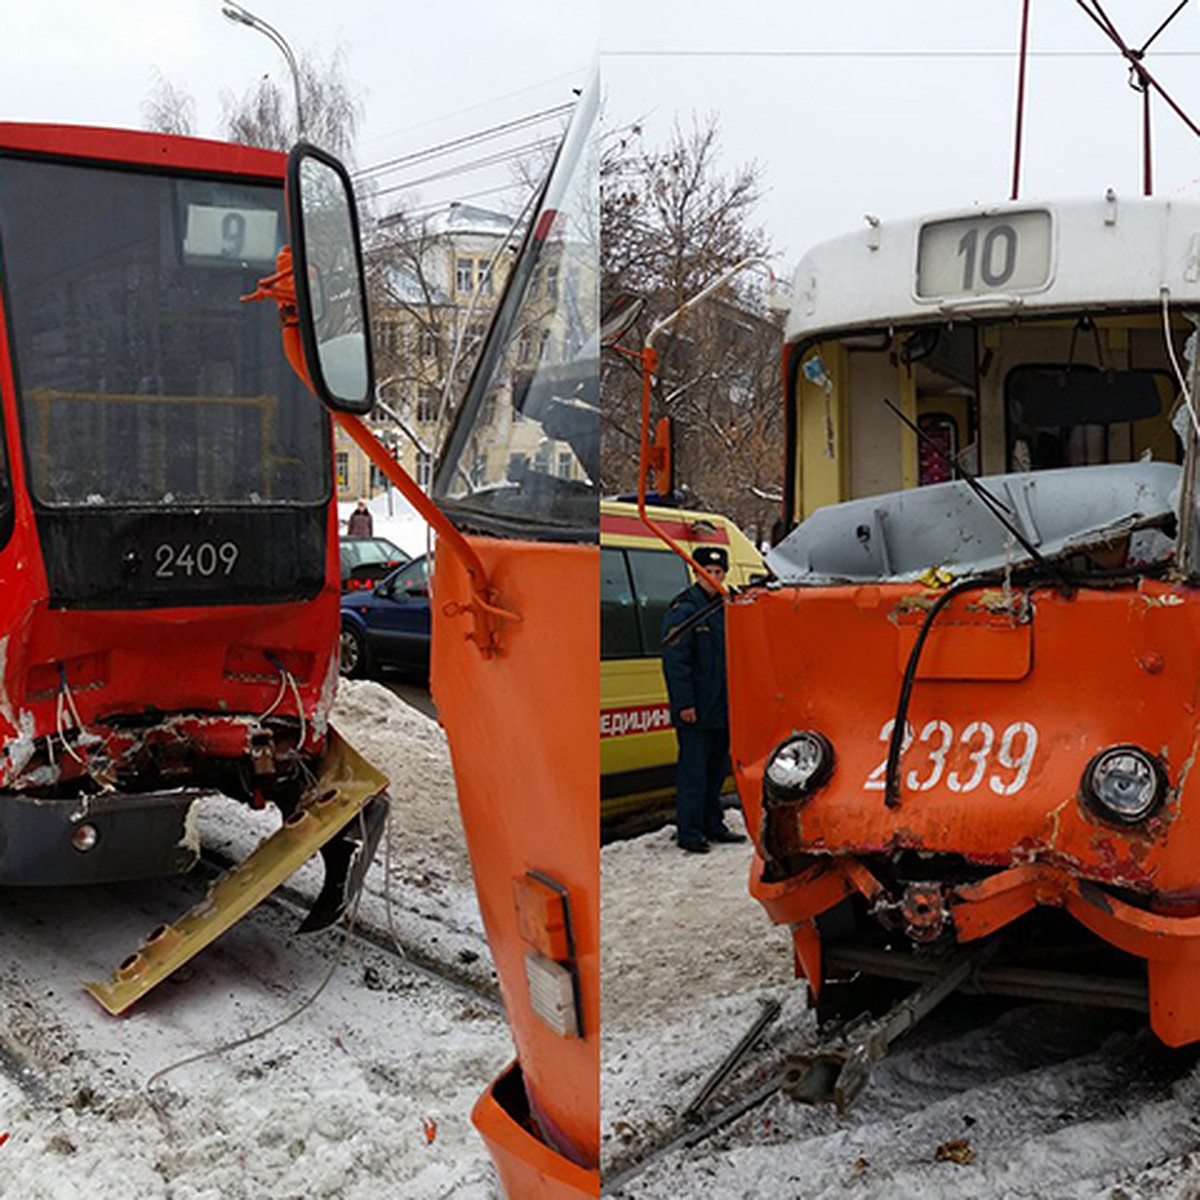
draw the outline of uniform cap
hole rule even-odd
[[[722,547],[709,545],[696,548],[693,552],[693,560],[702,567],[718,567],[724,571],[728,571],[728,552]]]

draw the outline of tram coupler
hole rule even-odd
[[[885,1057],[893,1043],[970,979],[975,970],[995,954],[999,944],[989,940],[957,952],[948,957],[941,971],[890,1008],[882,1017],[874,1019],[866,1015],[852,1021],[829,1043],[792,1057],[786,1069],[782,1090],[793,1099],[811,1104],[832,1103],[842,1113],[867,1085],[873,1065]]]

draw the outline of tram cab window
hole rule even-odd
[[[1182,447],[1169,422],[1171,382],[1165,373],[1143,370],[1104,370],[1088,366],[1065,366],[1039,364],[1014,367],[1005,378],[1005,412],[1008,442],[1007,464],[1010,471],[1029,471],[1135,461],[1142,458],[1181,462]]]

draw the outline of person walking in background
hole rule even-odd
[[[729,725],[726,680],[724,610],[717,588],[702,574],[672,600],[663,621],[661,654],[671,713],[679,747],[676,786],[677,843],[684,851],[706,853],[710,842],[744,842],[746,837],[725,827],[719,797],[729,770]],[[693,554],[694,561],[721,583],[729,566],[725,548],[701,545]]]
[[[347,521],[347,536],[373,536],[373,519],[365,500],[360,499]]]

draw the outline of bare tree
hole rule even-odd
[[[306,137],[350,164],[353,160],[353,146],[362,115],[362,106],[344,75],[344,54],[339,47],[326,64],[306,52],[299,56],[298,71]],[[226,89],[221,92],[222,111],[220,136],[237,143],[285,151],[299,138],[294,92],[290,78],[281,83],[267,74],[238,97]],[[146,128],[163,133],[191,135],[196,132],[196,102],[190,94],[155,70],[150,96],[141,104]]]
[[[167,79],[158,68],[154,68],[150,94],[141,106],[146,129],[169,134],[191,136],[196,132],[196,102],[190,94]]]
[[[298,57],[298,72],[306,138],[347,162],[352,162],[354,141],[362,113],[362,106],[345,78],[343,51],[339,47],[326,64],[306,51]],[[239,98],[227,90],[222,92],[222,132],[233,142],[286,151],[298,138],[299,132],[293,89],[289,79],[283,85],[270,75],[265,75]]]
[[[685,503],[727,514],[762,541],[778,511],[781,416],[778,378],[781,331],[762,303],[761,289],[748,276],[720,290],[715,299],[685,317],[657,342],[661,363],[653,386],[654,416],[670,415],[674,426],[675,484]],[[645,149],[637,126],[615,133],[606,144],[601,163],[602,295],[605,300],[621,292],[636,292],[648,301],[637,330],[626,340],[639,342],[649,328],[741,260],[769,254],[768,240],[752,221],[761,186],[759,168],[752,163],[723,174],[718,164],[719,132],[714,117],[685,131],[677,125],[665,150]],[[602,485],[607,493],[629,492],[636,486],[641,375],[629,358],[606,356],[602,377]]]

